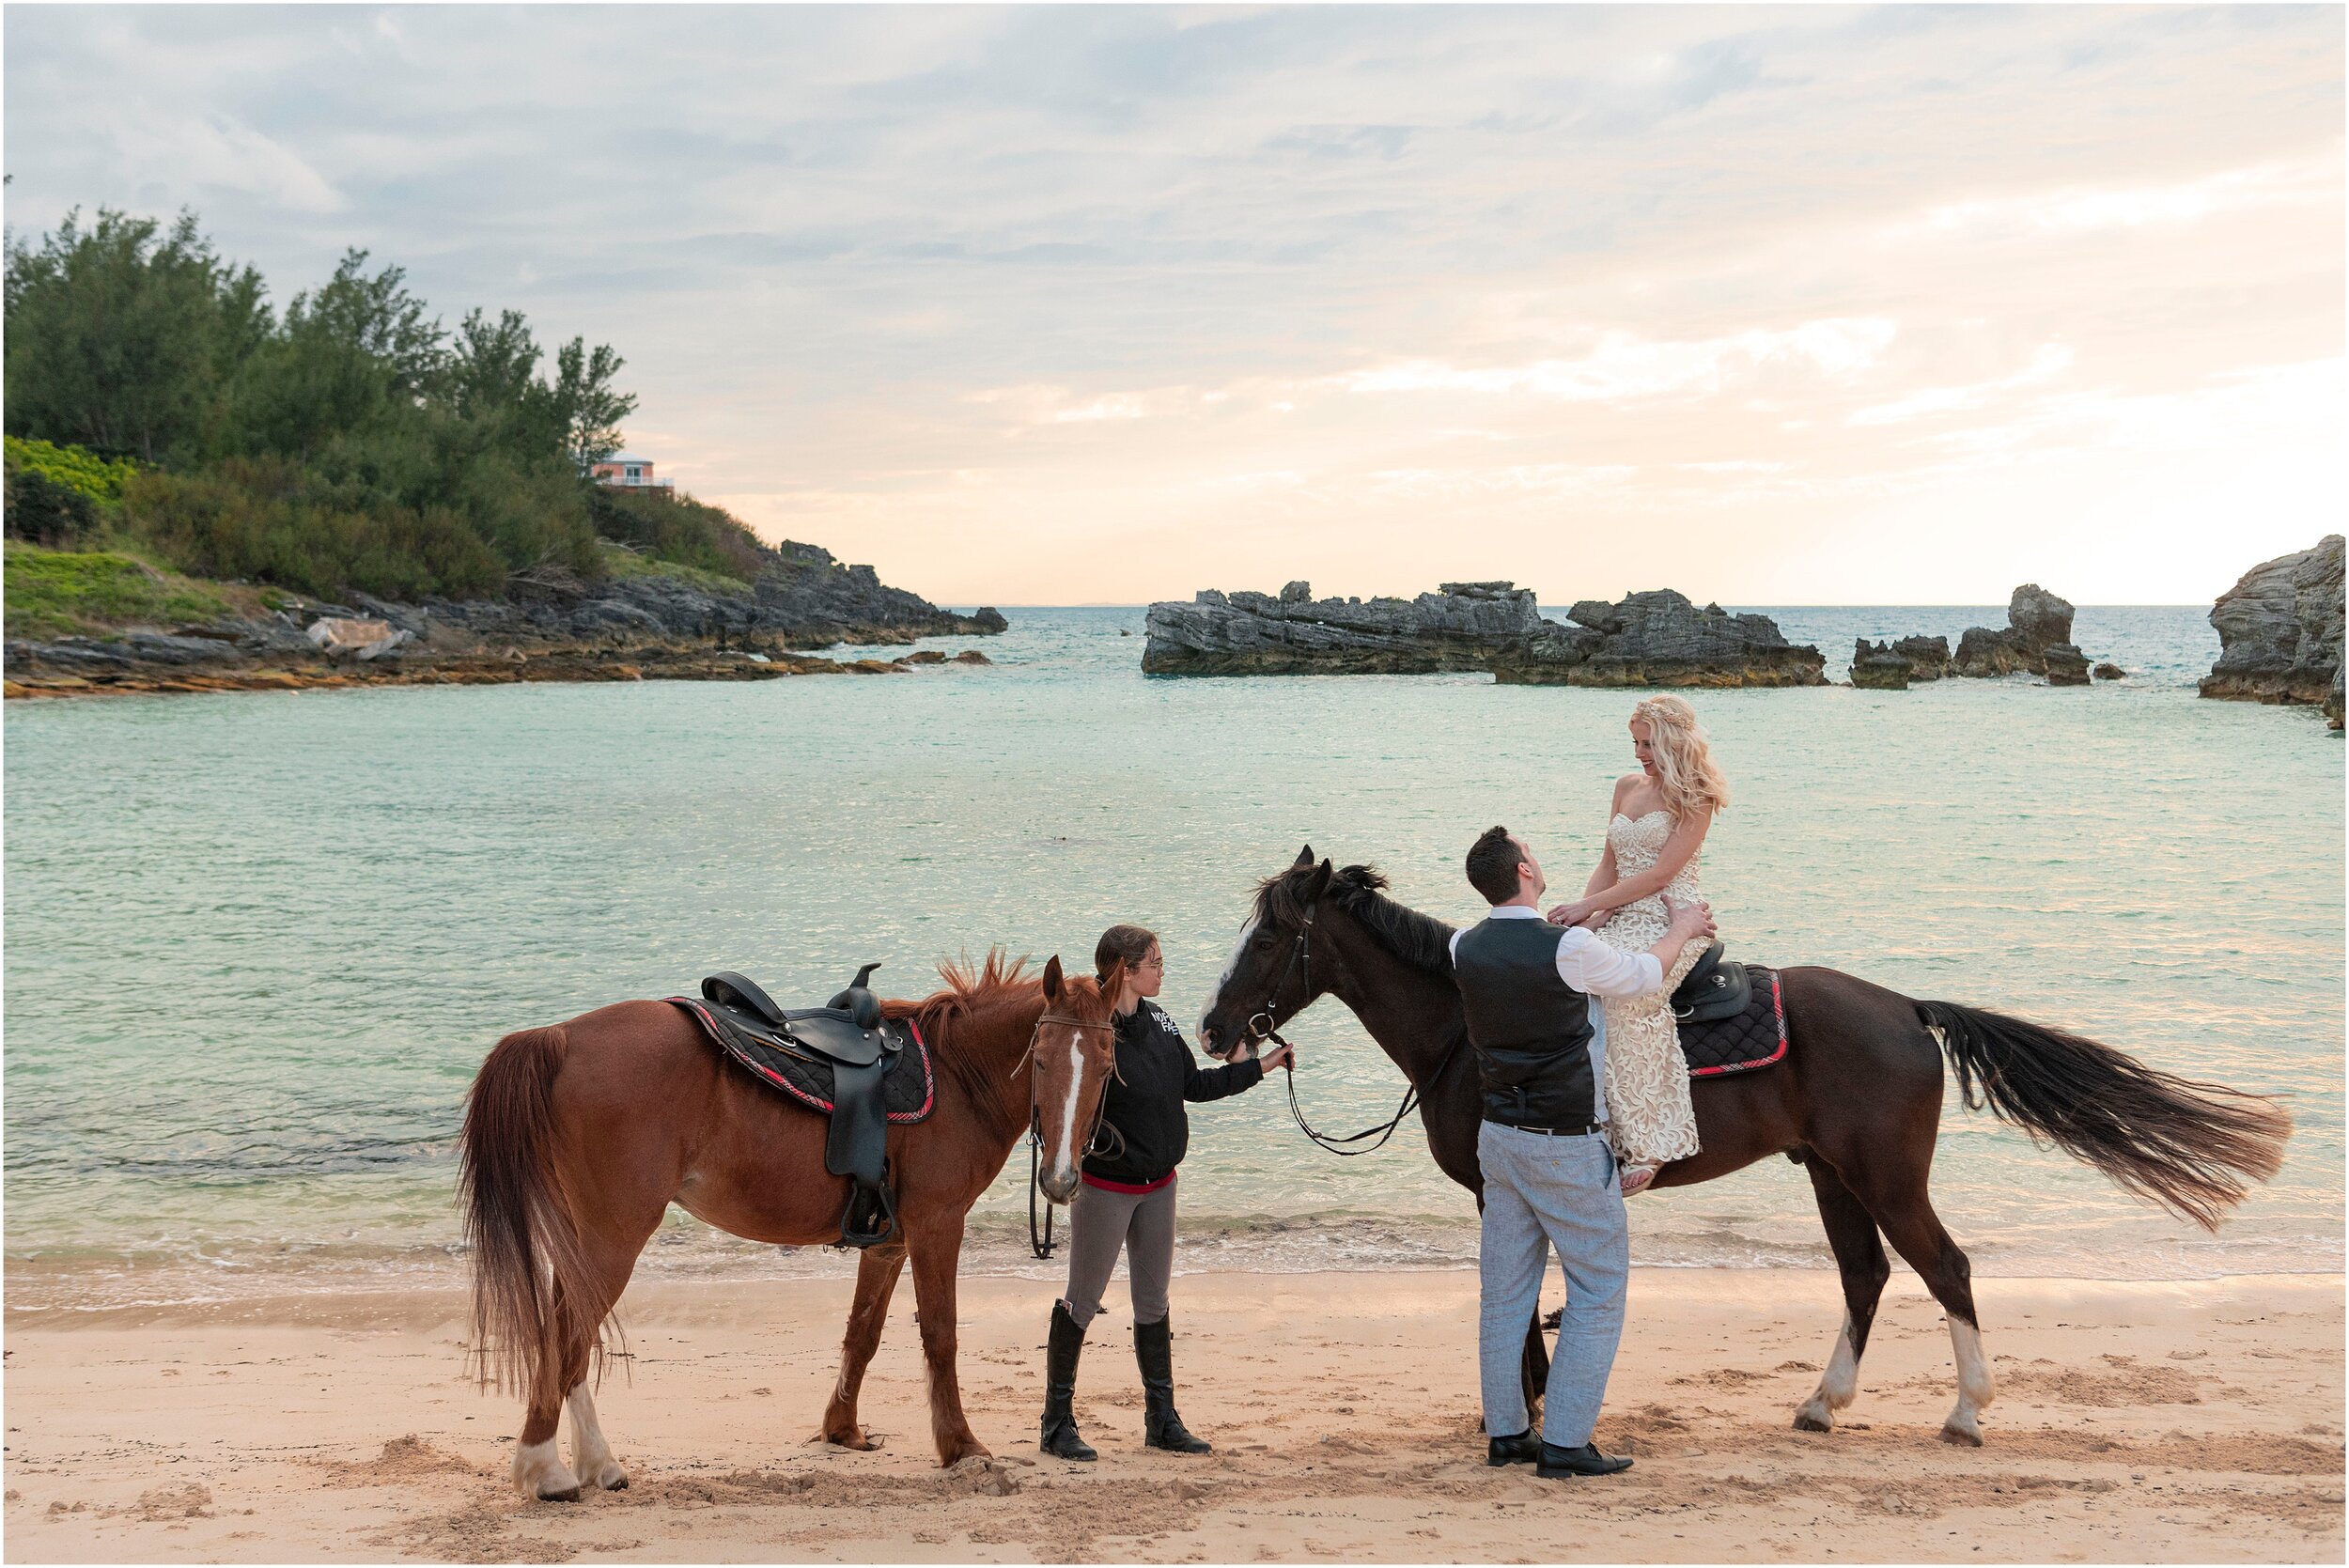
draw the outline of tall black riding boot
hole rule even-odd
[[[1137,1359],[1145,1394],[1145,1444],[1150,1447],[1181,1453],[1206,1453],[1212,1452],[1209,1444],[1188,1432],[1174,1407],[1171,1360],[1171,1321],[1163,1319],[1152,1324],[1136,1323],[1133,1329]]]
[[[1097,1459],[1096,1451],[1082,1441],[1073,1419],[1073,1389],[1086,1329],[1076,1323],[1065,1300],[1054,1302],[1048,1344],[1046,1404],[1042,1419],[1039,1448],[1044,1452],[1066,1460],[1090,1462]]]

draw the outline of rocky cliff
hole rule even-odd
[[[2342,728],[2342,676],[2344,540],[2339,534],[2325,536],[2313,549],[2274,559],[2252,568],[2217,600],[2208,618],[2221,639],[2222,654],[2199,687],[2203,697],[2321,706],[2334,729]]]
[[[1555,684],[1605,687],[1773,687],[1824,685],[1824,658],[1815,646],[1789,644],[1769,616],[1730,613],[1715,603],[1699,608],[1677,591],[1656,590],[1632,594],[1617,604],[1582,600],[1569,612],[1570,627],[1546,621],[1501,649],[1492,661],[1497,680],[1505,684]]]
[[[1419,674],[1488,669],[1499,647],[1543,626],[1532,591],[1506,582],[1445,583],[1414,598],[1314,599],[1308,582],[1292,581],[1277,597],[1255,592],[1202,590],[1191,602],[1163,601],[1149,606],[1142,669],[1155,675]]]
[[[895,669],[896,661],[839,662],[794,653],[840,642],[906,644],[926,636],[1000,633],[1006,623],[992,608],[963,617],[880,582],[870,566],[845,566],[817,547],[787,543],[754,583],[646,567],[623,556],[614,576],[594,582],[546,572],[518,575],[505,599],[396,603],[352,594],[350,604],[291,600],[272,613],[172,629],[132,628],[112,635],[8,642],[5,661],[11,695],[100,688],[180,690],[193,680],[226,687],[390,681],[640,678],[759,678],[838,669]]]

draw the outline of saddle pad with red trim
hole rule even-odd
[[[1780,1063],[1789,1048],[1780,973],[1776,970],[1748,964],[1752,995],[1746,1009],[1735,1017],[1700,1025],[1683,1021],[1679,1026],[1679,1038],[1691,1079],[1703,1079],[1753,1070]]]
[[[666,1000],[691,1013],[720,1048],[754,1074],[809,1110],[830,1116],[834,1103],[832,1065],[829,1061],[796,1055],[748,1036],[699,999],[674,997]],[[913,1018],[892,1019],[891,1028],[904,1031],[906,1045],[894,1055],[881,1082],[887,1122],[910,1125],[926,1119],[935,1106],[935,1082],[931,1058]]]

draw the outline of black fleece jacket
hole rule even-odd
[[[1154,1183],[1175,1170],[1187,1152],[1189,1127],[1185,1103],[1216,1100],[1252,1088],[1265,1075],[1261,1062],[1252,1059],[1208,1068],[1200,1067],[1172,1017],[1145,998],[1115,1026],[1117,1075],[1107,1084],[1104,1118],[1124,1136],[1124,1149],[1118,1157],[1090,1156],[1083,1162],[1084,1172],[1106,1180],[1135,1185]]]

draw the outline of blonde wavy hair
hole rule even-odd
[[[1638,703],[1630,722],[1646,723],[1651,729],[1651,749],[1657,768],[1658,787],[1668,810],[1678,819],[1703,808],[1719,812],[1731,802],[1727,781],[1711,756],[1707,737],[1688,702],[1675,695],[1658,695]]]

